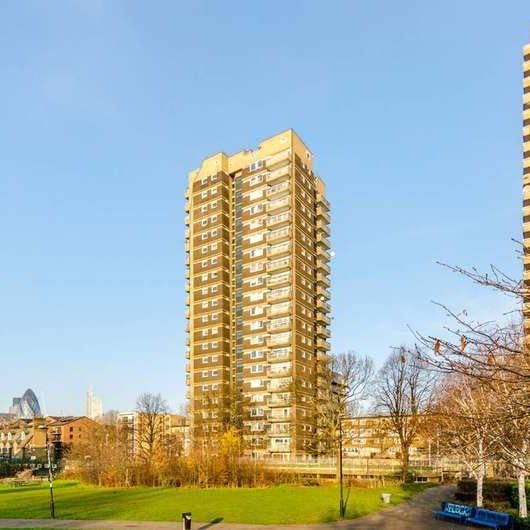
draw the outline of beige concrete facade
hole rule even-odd
[[[524,296],[523,311],[526,342],[529,343],[530,331],[530,227],[530,43],[523,48],[523,251],[524,269],[523,278]]]
[[[258,149],[243,151],[230,156],[220,152],[206,158],[199,168],[190,173],[186,200],[187,380],[192,432],[195,440],[202,439],[232,424],[243,430],[248,452],[258,456],[282,457],[310,452],[315,439],[314,397],[316,393],[316,368],[319,357],[326,356],[329,349],[329,209],[323,182],[313,173],[313,155],[293,130],[288,130],[260,142]]]
[[[399,458],[401,451],[399,437],[394,431],[391,426],[391,419],[387,416],[359,416],[344,420],[343,425],[344,435],[343,450],[345,456],[355,458],[359,457],[366,458]],[[410,449],[410,456],[414,458],[420,456],[429,454],[431,442],[427,436],[420,434],[414,439]]]
[[[146,447],[146,440],[152,443],[151,437],[156,437],[156,444],[161,444],[169,454],[182,454],[188,449],[187,445],[189,438],[189,429],[187,418],[182,415],[163,413],[150,418],[148,414],[135,411],[118,413],[116,420],[116,427],[126,433],[127,437],[128,447],[130,454],[137,455],[142,452],[142,446]]]

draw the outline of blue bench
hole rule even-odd
[[[472,516],[466,518],[465,522],[496,529],[509,528],[511,527],[511,517],[509,514],[487,510],[482,508],[477,508],[475,512]]]
[[[460,522],[465,522],[466,520],[474,515],[474,508],[470,506],[447,502],[443,502],[441,506],[441,510],[435,511],[434,514],[436,519],[448,519]]]

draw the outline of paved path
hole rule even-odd
[[[307,525],[264,525],[220,523],[193,523],[193,530],[270,530],[278,528],[282,530],[434,530],[438,529],[453,530],[463,530],[471,527],[440,521],[436,521],[431,512],[440,506],[440,501],[449,499],[454,495],[455,487],[445,485],[431,488],[418,495],[410,501],[393,506],[367,516],[348,521]],[[159,522],[65,520],[7,519],[0,519],[0,528],[31,528],[81,530],[127,530],[131,529],[146,530],[181,530],[181,523]]]

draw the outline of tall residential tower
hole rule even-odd
[[[523,257],[524,261],[523,282],[523,293],[524,297],[523,306],[523,313],[525,340],[528,346],[530,344],[530,43],[523,48]]]
[[[316,424],[315,411],[318,359],[326,359],[329,349],[329,206],[322,180],[313,173],[313,155],[293,130],[288,130],[261,142],[257,149],[242,151],[231,156],[220,152],[204,159],[200,167],[190,173],[186,199],[187,380],[192,436],[197,440],[231,424],[243,430],[249,452],[255,455],[278,457],[308,453],[314,449]]]

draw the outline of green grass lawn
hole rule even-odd
[[[235,523],[311,523],[337,521],[338,503],[338,486],[309,487],[287,486],[264,488],[217,489],[123,488],[102,488],[86,486],[74,481],[57,481],[55,487],[56,516],[61,519],[102,519],[168,521],[180,521],[182,511],[192,511],[194,521],[205,522],[216,520]],[[16,488],[4,485],[0,486],[0,518],[47,518],[49,514],[49,500],[48,485],[44,484]],[[361,516],[382,508],[380,493],[384,491],[392,493],[391,504],[398,504],[429,486],[427,485],[391,486],[373,489],[358,488],[344,489],[347,500],[347,519]]]

